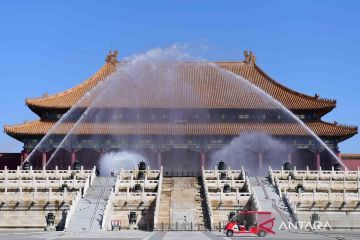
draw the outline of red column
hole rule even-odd
[[[47,155],[45,151],[43,151],[42,154],[42,165],[43,167],[46,166],[47,162]]]
[[[76,152],[73,150],[72,149],[71,156],[71,166],[73,166],[76,160]]]
[[[24,160],[24,151],[22,149],[21,154],[21,160],[20,164],[22,164]]]
[[[23,153],[23,162],[28,158],[29,154],[26,148],[25,150],[24,148]]]
[[[321,165],[320,162],[321,162],[320,153],[321,152],[317,152],[316,155],[316,169],[319,170]]]
[[[162,158],[160,150],[158,153],[157,151],[157,165],[158,169],[160,169],[162,165]]]
[[[205,152],[201,151],[203,152],[200,152],[200,167],[205,166]]]
[[[290,151],[288,154],[288,162],[291,163],[292,161],[292,154]]]
[[[261,170],[263,166],[263,154],[260,150],[258,157],[258,159],[259,165],[258,163],[259,167],[259,170]]]

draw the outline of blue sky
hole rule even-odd
[[[153,1],[96,1],[64,0],[58,1],[0,0],[0,79],[2,90],[0,96],[0,125],[17,123],[37,118],[24,104],[25,98],[39,96],[45,93],[53,93],[67,89],[81,82],[103,65],[105,56],[111,47],[118,49],[121,57],[143,52],[154,47],[166,47],[174,43],[192,44],[200,48],[205,46],[207,50],[200,50],[201,56],[209,60],[243,60],[243,49],[250,48],[256,53],[258,65],[272,77],[281,83],[298,91],[312,95],[318,93],[321,97],[334,98],[338,101],[336,109],[323,119],[354,125],[360,125],[360,79],[358,75],[360,60],[360,1],[268,1]],[[21,150],[21,144],[1,132],[0,137],[0,152],[15,152]],[[356,136],[341,144],[341,151],[347,153],[360,152],[360,137]]]

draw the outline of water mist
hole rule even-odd
[[[192,58],[186,51],[186,47],[175,45],[164,49],[156,48],[145,53],[132,56],[117,64],[115,72],[100,82],[83,96],[50,130],[35,148],[33,153],[37,150],[41,150],[43,144],[47,144],[65,128],[66,132],[47,163],[49,164],[54,160],[62,148],[69,149],[76,148],[83,137],[85,129],[87,129],[86,136],[91,142],[100,146],[109,142],[109,149],[118,149],[116,153],[107,153],[99,162],[100,167],[105,173],[109,173],[113,167],[118,168],[122,164],[127,167],[126,162],[130,162],[130,168],[142,157],[131,150],[139,148],[130,145],[130,143],[150,144],[147,150],[154,151],[158,142],[152,142],[156,139],[142,133],[147,129],[142,124],[151,122],[151,124],[162,123],[171,125],[166,132],[166,137],[175,137],[176,141],[184,142],[188,133],[179,131],[190,122],[186,119],[179,119],[182,110],[190,106],[203,112],[199,115],[208,115],[208,102],[216,102],[218,94],[222,94],[228,108],[236,104],[230,100],[235,96],[241,97],[246,100],[249,108],[260,109],[275,109],[290,117],[292,123],[298,124],[306,132],[307,136],[313,138],[344,166],[327,145],[303,122],[277,100],[261,89],[244,78],[215,64]],[[255,152],[261,150],[255,149],[261,145],[270,146],[273,157],[264,160],[265,170],[269,164],[278,168],[282,163],[276,160],[284,151],[284,145],[271,137],[260,133],[248,133],[241,135],[215,154],[213,159],[228,158],[233,168],[248,164],[246,160]],[[150,99],[156,105],[163,105],[162,110],[172,110],[165,119],[158,119],[152,122],[143,110],[150,108],[149,103]],[[223,92],[220,88],[216,92],[200,88],[198,84],[200,80],[206,87],[220,82],[228,87],[228,92]],[[122,108],[128,108],[133,110],[136,117],[123,116]],[[208,74],[195,75],[190,74],[197,71]],[[148,158],[148,162],[153,165],[156,160]],[[177,164],[182,169],[190,164]],[[102,139],[99,133],[106,135],[108,139]],[[28,161],[32,159],[33,155],[29,154]],[[123,134],[127,136],[126,141],[124,142]],[[249,164],[249,168],[253,170],[254,166]],[[200,122],[198,128],[202,127]]]
[[[124,169],[133,169],[137,166],[139,162],[143,161],[147,163],[147,161],[144,157],[139,154],[131,152],[123,151],[119,152],[111,152],[104,154],[104,155],[99,161],[98,166],[100,171],[100,175],[105,176],[109,176],[113,170],[114,174],[118,174],[121,168]]]

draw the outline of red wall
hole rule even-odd
[[[344,158],[343,160],[342,158],[342,162],[347,166],[348,170],[357,170],[358,168],[359,165],[360,167],[360,159],[348,159]]]
[[[6,165],[8,169],[16,169],[16,167],[20,165],[21,161],[21,154],[19,153],[0,153],[0,169],[3,170]]]

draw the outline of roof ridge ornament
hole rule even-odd
[[[247,50],[245,50],[244,53],[245,58],[244,62],[248,64],[255,64],[256,62],[256,57],[250,49],[249,54]]]
[[[117,56],[118,58],[118,50],[114,50],[113,52],[111,49],[105,59],[106,63],[114,64],[118,63]]]

